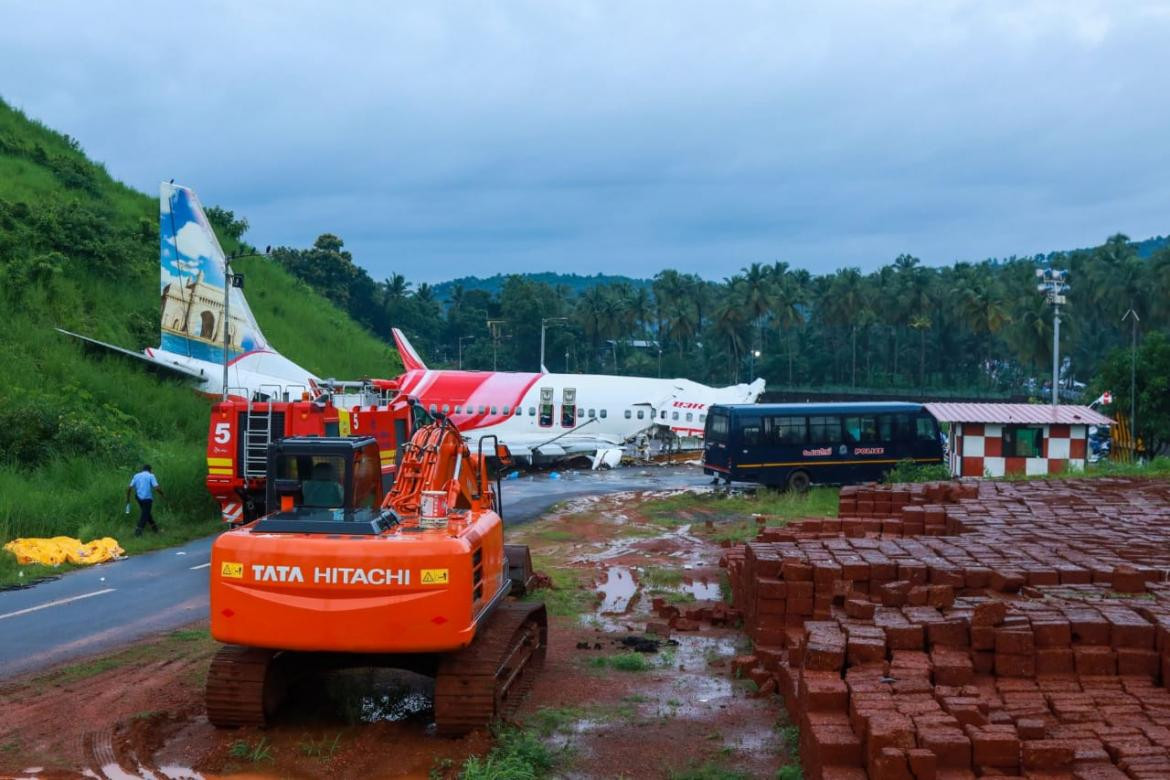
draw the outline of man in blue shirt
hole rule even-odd
[[[145,464],[132,478],[127,489],[126,498],[128,504],[132,490],[140,507],[140,515],[134,535],[141,536],[144,528],[148,523],[154,532],[159,532],[159,528],[152,517],[153,494],[156,490],[160,496],[166,497],[149,464]]]

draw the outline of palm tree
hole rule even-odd
[[[745,292],[742,283],[738,285],[731,285],[716,307],[712,326],[717,337],[727,347],[730,383],[736,383],[739,379],[739,356],[744,346],[742,332],[746,322],[746,310],[742,297]]]
[[[908,326],[919,333],[920,346],[919,353],[919,388],[925,388],[925,332],[931,328],[931,321],[929,317],[921,312],[911,317]]]
[[[773,281],[771,305],[773,322],[785,338],[788,368],[788,384],[792,385],[794,381],[794,360],[796,349],[794,341],[795,330],[804,322],[802,308],[807,302],[807,295],[797,276],[788,271],[787,264],[778,263],[773,266]]]

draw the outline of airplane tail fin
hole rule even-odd
[[[228,287],[228,316],[225,324],[224,286],[227,265],[224,253],[195,192],[187,187],[165,182],[160,187],[160,236],[161,350],[220,364],[224,362],[224,329],[226,324],[229,361],[243,354],[269,349],[268,345],[244,297],[242,287]]]
[[[398,352],[402,362],[404,371],[419,370],[427,370],[427,368],[403,332],[397,328],[392,328],[392,334],[394,338]]]

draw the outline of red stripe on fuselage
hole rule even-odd
[[[452,412],[452,420],[463,430],[483,428],[506,421],[513,414],[504,414],[503,409],[506,405],[511,413],[520,404],[531,387],[541,378],[542,374],[505,372],[429,371],[416,370],[406,372],[400,379],[401,393],[415,398],[429,409],[432,404],[441,411],[445,404],[452,410],[458,405],[463,411],[457,415]],[[482,415],[477,410],[482,406],[485,410]]]

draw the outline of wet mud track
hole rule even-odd
[[[638,512],[643,501],[671,490],[573,498],[536,520],[511,529],[510,541],[531,544],[538,568],[554,578],[555,588],[539,593],[550,605],[550,645],[544,671],[514,716],[513,724],[537,734],[558,758],[556,778],[667,777],[671,772],[716,765],[753,777],[772,777],[786,760],[775,704],[751,697],[749,684],[731,677],[731,660],[746,650],[745,637],[733,628],[704,626],[695,631],[675,632],[652,653],[633,653],[621,643],[626,636],[646,637],[648,624],[660,623],[651,606],[659,598],[685,609],[720,600],[720,548],[703,528],[653,521]],[[303,682],[271,728],[216,731],[203,715],[202,692],[207,666],[216,647],[202,625],[135,645],[121,652],[0,684],[0,776],[87,777],[456,777],[469,756],[486,754],[494,744],[490,734],[478,732],[456,740],[434,735],[431,680],[393,672],[352,670]]]

